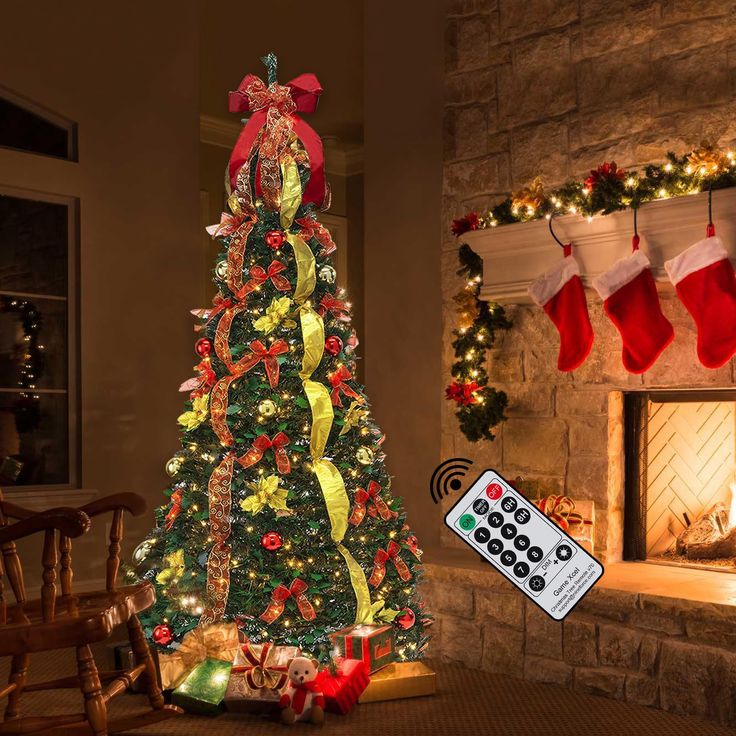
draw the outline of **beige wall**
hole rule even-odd
[[[374,1],[366,4],[365,29],[365,336],[362,347],[365,358],[366,384],[375,417],[386,433],[387,468],[394,476],[392,491],[405,498],[410,520],[426,547],[434,546],[438,538],[440,512],[431,503],[427,487],[428,478],[440,459],[441,346],[441,309],[439,272],[441,149],[443,3]]]
[[[150,503],[147,516],[128,525],[130,542],[141,539],[152,524],[152,507],[160,502],[167,480],[162,464],[178,446],[176,418],[183,405],[177,382],[189,376],[194,362],[192,325],[188,310],[203,303],[198,208],[198,125],[196,16],[194,2],[130,3],[107,10],[88,0],[68,5],[41,0],[6,6],[0,31],[0,84],[78,122],[79,128],[79,164],[0,150],[0,184],[79,197],[80,203],[81,355],[82,417],[81,426],[83,486],[105,494],[129,490],[144,494]],[[102,578],[104,558],[90,537],[79,544],[74,563],[78,578]]]

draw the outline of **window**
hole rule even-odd
[[[4,147],[73,161],[77,161],[76,125],[64,118],[8,91],[0,88],[0,146]]]
[[[0,189],[0,486],[77,486],[78,476],[76,421],[77,410],[76,373],[76,291],[75,264],[76,200],[67,198],[32,194]]]

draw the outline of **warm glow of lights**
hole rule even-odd
[[[736,525],[736,483],[733,483],[730,485],[731,497],[729,513],[729,527],[732,528]]]

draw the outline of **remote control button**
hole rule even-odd
[[[504,521],[504,518],[502,514],[498,512],[494,512],[489,515],[488,520],[489,525],[493,528],[497,528],[501,527]]]
[[[524,578],[528,575],[530,571],[530,567],[526,562],[520,561],[514,566],[513,571],[515,575],[520,578]]]
[[[531,514],[529,510],[525,508],[522,508],[517,510],[514,516],[515,519],[518,524],[525,524],[531,519]]]
[[[473,504],[473,511],[477,514],[481,516],[485,515],[489,511],[490,505],[485,499],[479,498]]]
[[[555,552],[557,559],[563,561],[569,560],[573,554],[572,549],[568,544],[562,544],[558,546]]]
[[[516,561],[516,554],[510,550],[506,550],[501,554],[500,559],[505,566],[509,566],[513,565]]]
[[[518,550],[523,551],[529,548],[530,541],[528,537],[524,535],[518,535],[514,541],[514,545]]]
[[[496,500],[502,496],[503,492],[503,488],[499,483],[493,482],[488,485],[486,489],[486,494],[490,500]]]
[[[511,513],[516,510],[518,504],[517,503],[516,499],[511,496],[507,496],[502,500],[501,505],[502,509],[507,513]]]
[[[516,534],[516,527],[512,524],[504,524],[501,530],[501,534],[504,538],[509,539],[513,539]]]
[[[528,584],[531,589],[536,592],[539,592],[543,590],[545,586],[545,582],[544,577],[537,575],[531,577]]]
[[[472,530],[476,523],[475,517],[471,514],[464,514],[458,519],[458,524],[462,530],[468,531]]]
[[[543,557],[543,551],[540,547],[536,546],[531,546],[527,552],[527,556],[530,561],[535,563],[541,561]]]
[[[492,539],[488,544],[488,550],[491,554],[496,555],[503,551],[503,545],[501,541],[497,539]]]
[[[486,527],[479,527],[474,533],[474,538],[477,542],[481,544],[485,544],[491,538],[491,534],[490,530]]]

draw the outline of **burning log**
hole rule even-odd
[[[693,544],[689,545],[686,552],[688,559],[710,559],[736,557],[736,528],[732,528],[724,535],[715,541]]]
[[[736,556],[736,536],[730,528],[729,513],[723,503],[718,503],[687,527],[677,538],[676,547],[677,553],[693,559]]]

